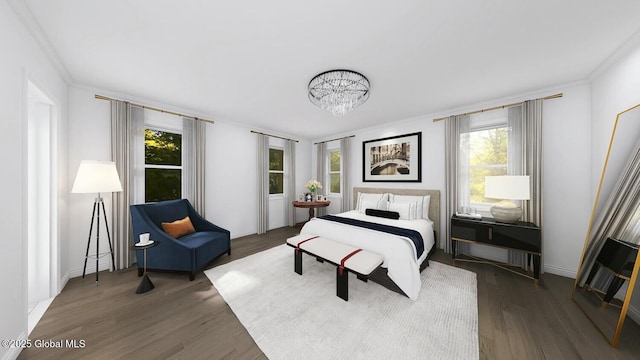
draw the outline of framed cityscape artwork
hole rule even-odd
[[[363,142],[363,182],[421,182],[421,132],[408,134],[366,141]]]

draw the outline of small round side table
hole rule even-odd
[[[292,204],[294,207],[303,208],[309,208],[309,220],[310,220],[315,216],[315,212],[314,209],[316,208],[325,207],[329,206],[331,202],[329,201],[317,201],[307,202],[297,201],[293,201]]]
[[[136,251],[140,250],[143,251],[143,276],[139,285],[136,291],[136,294],[140,294],[145,293],[151,290],[155,287],[149,278],[147,273],[146,264],[147,253],[146,250],[153,247],[158,245],[158,241],[152,241],[151,243],[144,245],[134,245],[130,247]]]

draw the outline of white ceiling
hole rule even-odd
[[[26,0],[27,5],[75,83],[190,110],[216,119],[246,124],[260,129],[313,139],[537,90],[584,79],[640,28],[640,0],[546,0],[528,1],[506,0],[327,0],[314,2],[295,0],[260,1],[154,0]],[[307,83],[318,73],[335,68],[346,68],[363,73],[371,81],[371,96],[367,103],[343,117],[335,117],[311,104],[307,96]]]

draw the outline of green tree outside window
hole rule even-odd
[[[284,194],[284,150],[273,148],[269,148],[269,194]]]
[[[330,187],[329,189],[330,193],[341,193],[341,171],[340,173],[341,165],[341,153],[339,149],[334,151],[330,151],[330,159],[329,173]]]
[[[485,185],[485,176],[498,176],[507,175],[508,127],[500,127],[498,128],[488,129],[471,132],[469,137],[470,145],[470,199],[472,203],[495,203],[501,199],[490,199],[484,197]]]
[[[180,134],[146,128],[145,131],[145,202],[154,202],[181,198],[182,180],[182,170],[181,166],[182,154],[182,135]]]

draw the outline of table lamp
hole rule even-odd
[[[96,284],[98,281],[98,263],[100,258],[110,254],[112,259],[112,267],[115,272],[115,262],[104,203],[100,195],[102,193],[123,191],[114,161],[104,161],[82,160],[78,169],[71,193],[97,193],[94,203],[86,251],[82,277],[85,277],[87,262],[89,258],[95,259],[96,263]],[[100,211],[102,211],[104,218],[110,252],[99,253],[100,219]],[[89,255],[89,251],[94,222],[96,223],[96,255]]]
[[[485,198],[501,199],[501,201],[493,205],[490,209],[492,216],[498,221],[508,223],[516,223],[522,216],[522,208],[511,201],[514,200],[530,200],[530,183],[529,176],[487,176],[485,179]]]

